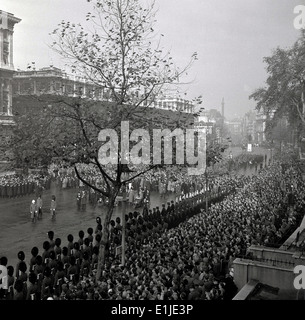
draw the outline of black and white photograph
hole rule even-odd
[[[193,318],[211,303],[216,310],[226,303],[226,308],[238,301],[305,300],[305,3],[301,0],[0,0],[0,306],[15,300],[34,301],[36,306],[48,300],[58,300],[62,305],[78,302],[105,306],[104,317],[160,317]]]

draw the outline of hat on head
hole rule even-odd
[[[53,231],[49,231],[48,230],[47,235],[52,237],[53,235],[54,237],[54,232]]]

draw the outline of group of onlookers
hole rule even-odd
[[[93,281],[97,266],[97,261],[103,229],[100,218],[97,218],[97,224],[95,228],[88,228],[86,233],[81,229],[76,240],[70,233],[64,246],[62,239],[55,237],[52,231],[48,232],[49,237],[43,244],[41,252],[37,247],[33,247],[28,262],[24,252],[18,252],[19,261],[15,268],[9,265],[3,256],[1,264],[7,266],[8,282],[6,299],[45,299],[49,298],[68,299],[76,299],[75,288],[82,289],[83,293],[78,292],[78,297],[97,299],[101,299],[101,294],[97,298],[96,287],[100,282]],[[122,272],[128,269],[128,265],[133,259],[130,254],[140,249],[142,245],[145,247],[156,240],[160,235],[177,226],[181,222],[200,211],[199,207],[204,206],[205,198],[204,194],[198,192],[192,196],[176,202],[172,201],[159,207],[144,210],[141,215],[137,210],[126,215],[126,241],[128,248],[126,252],[127,261],[125,268],[121,268]],[[111,264],[118,259],[117,250],[122,240],[122,225],[119,217],[115,221],[111,221],[109,228],[109,242],[106,247],[106,264],[102,274],[108,273],[107,269],[120,268],[117,263]],[[132,294],[128,293],[128,299],[132,299]],[[122,290],[122,299],[125,294]],[[220,201],[216,198],[212,201]],[[126,281],[122,281],[123,287]],[[91,291],[91,296],[87,290]]]
[[[1,258],[0,264],[7,268],[8,279],[7,290],[0,293],[7,299],[112,300],[231,300],[238,291],[234,283],[234,258],[242,256],[248,256],[250,245],[278,246],[298,225],[304,215],[305,207],[305,184],[302,178],[297,164],[293,161],[286,162],[284,167],[280,158],[271,165],[262,169],[255,175],[246,177],[242,176],[225,176],[212,179],[209,183],[209,208],[206,212],[205,181],[185,179],[186,187],[194,192],[182,193],[174,200],[166,201],[159,206],[152,208],[144,207],[143,212],[131,209],[125,217],[125,237],[126,245],[125,264],[121,265],[122,260],[121,251],[123,226],[119,217],[110,221],[108,242],[103,242],[104,231],[101,218],[97,216],[95,228],[89,227],[86,231],[80,230],[76,237],[71,234],[67,235],[67,239],[57,238],[51,230],[41,250],[34,246],[29,257],[23,252],[18,253],[19,263],[14,267],[9,265],[5,257]],[[96,279],[98,261],[101,245],[105,247],[105,259],[100,278]]]

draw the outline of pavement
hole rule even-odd
[[[26,256],[26,262],[29,262],[31,256],[30,252],[33,246],[38,246],[40,255],[42,252],[42,245],[45,240],[48,240],[47,232],[51,230],[54,231],[54,238],[61,238],[63,247],[68,244],[67,235],[72,234],[75,240],[78,240],[78,231],[83,230],[87,235],[87,230],[90,226],[95,230],[96,222],[96,217],[101,216],[107,211],[107,207],[94,207],[89,204],[86,205],[86,211],[78,210],[76,200],[78,189],[63,189],[52,183],[50,190],[43,191],[42,198],[43,202],[42,213],[42,218],[34,223],[30,218],[30,212],[29,210],[31,201],[35,199],[34,195],[29,195],[11,199],[7,198],[0,198],[0,224],[1,228],[0,237],[0,256],[6,256],[8,259],[8,265],[15,267],[18,260],[17,255],[20,250],[24,251]],[[176,198],[174,194],[170,194],[165,198],[161,198],[157,192],[152,192],[151,197],[151,208]],[[57,207],[57,212],[55,221],[51,219],[50,210],[51,195],[56,195]],[[122,216],[122,206],[119,204],[114,210],[112,219]],[[127,204],[126,209],[126,214],[130,211],[135,211],[133,206]],[[142,207],[136,210],[142,213]]]
[[[18,260],[17,255],[20,250],[25,251],[26,263],[30,261],[32,247],[37,246],[41,255],[42,251],[42,245],[45,240],[48,240],[47,232],[51,230],[54,231],[54,238],[61,238],[63,247],[68,244],[67,235],[71,233],[76,241],[78,238],[78,232],[82,229],[85,233],[90,226],[95,230],[96,222],[96,218],[106,212],[107,207],[93,207],[88,203],[85,211],[79,211],[77,207],[76,200],[78,189],[63,189],[52,182],[50,190],[45,190],[42,195],[43,205],[43,213],[42,218],[34,223],[31,221],[29,209],[34,196],[30,195],[10,199],[8,198],[0,198],[0,225],[1,229],[0,236],[0,257],[5,255],[8,259],[8,265],[15,267]],[[169,194],[165,199],[161,199],[159,193],[151,192],[151,208],[174,199],[176,194]],[[57,214],[55,220],[51,220],[50,209],[51,195],[56,195],[57,207]],[[122,208],[119,204],[114,210],[112,219],[122,215]],[[246,169],[242,168],[240,174],[255,174],[254,170],[250,168]],[[127,205],[126,212],[135,211],[132,206]],[[269,159],[269,150],[256,150],[256,152],[267,153]],[[233,148],[233,153],[238,155],[238,150]]]

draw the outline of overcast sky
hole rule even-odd
[[[215,108],[221,111],[221,99],[225,98],[225,117],[229,119],[242,115],[249,110],[254,110],[255,103],[247,98],[256,88],[263,86],[266,79],[265,65],[262,57],[269,56],[276,47],[290,47],[300,35],[300,31],[295,29],[293,23],[296,16],[294,12],[295,6],[305,4],[303,0],[156,0],[156,7],[158,8],[156,28],[164,35],[163,42],[163,47],[170,50],[178,65],[183,66],[188,62],[193,52],[198,52],[198,59],[189,72],[189,79],[194,80],[182,89],[188,94],[184,97],[191,99],[199,95],[203,96],[205,109]],[[36,68],[48,66],[52,63],[56,66],[63,68],[64,64],[59,58],[48,46],[51,42],[50,34],[62,20],[74,22],[84,21],[84,17],[90,9],[90,4],[85,0],[1,0],[0,5],[1,10],[10,12],[23,20],[15,26],[14,41],[14,62],[15,68],[25,69],[29,63],[36,62]]]

